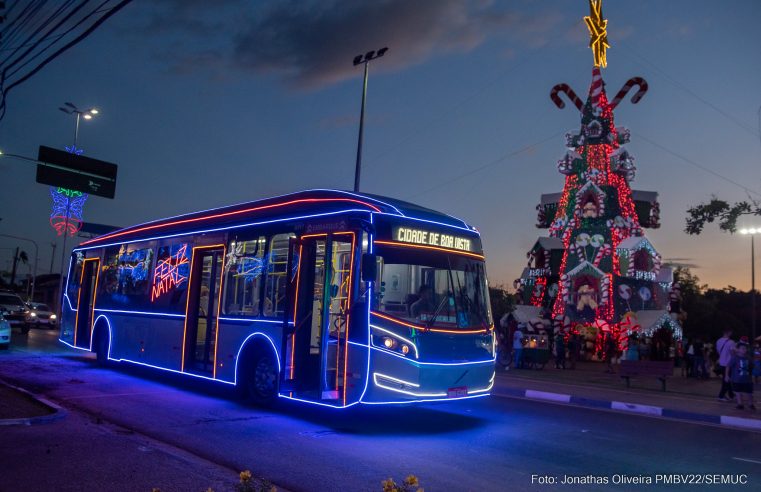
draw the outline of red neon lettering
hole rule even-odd
[[[165,259],[159,261],[155,267],[151,297],[152,302],[159,297],[165,294],[187,280],[186,276],[181,274],[179,270],[180,266],[188,263],[187,250],[187,244],[183,244],[176,254],[172,255]]]

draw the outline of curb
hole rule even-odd
[[[15,386],[0,379],[0,383],[8,387],[25,394],[42,404],[54,410],[51,414],[35,417],[11,419],[0,419],[0,426],[23,425],[27,426],[50,423],[63,419],[67,415],[67,411],[58,405],[46,399],[36,395],[22,388]]]
[[[705,414],[671,409],[648,405],[623,402],[591,399],[565,394],[525,389],[505,388],[497,392],[493,390],[492,394],[496,396],[514,397],[587,407],[598,409],[621,411],[646,416],[661,417],[700,423],[708,423],[731,428],[761,431],[761,420],[733,416]]]

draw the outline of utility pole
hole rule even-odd
[[[57,244],[54,240],[51,244],[52,248],[51,259],[50,269],[49,273],[51,274],[53,273],[55,254]]]

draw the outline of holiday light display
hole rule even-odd
[[[644,234],[643,227],[659,227],[659,210],[656,192],[633,191],[630,186],[636,172],[633,156],[622,146],[629,142],[630,132],[614,124],[614,109],[634,87],[639,88],[630,101],[638,103],[648,89],[647,83],[640,77],[631,78],[609,103],[600,69],[606,65],[607,21],[602,18],[600,0],[590,0],[591,16],[585,18],[590,34],[595,59],[590,87],[586,101],[582,101],[568,84],[557,84],[549,95],[558,108],[566,107],[560,96],[564,94],[581,114],[581,129],[566,134],[566,152],[557,165],[559,173],[566,178],[562,194],[543,195],[538,211],[538,227],[549,229],[549,238],[540,238],[529,254],[529,266],[515,283],[521,303],[542,307],[544,318],[551,319],[553,327],[566,333],[574,331],[588,335],[588,350],[598,353],[606,332],[622,340],[631,332],[649,336],[662,327],[670,328],[676,338],[682,336],[678,323],[668,312],[673,276],[670,268],[662,266],[661,257]]]
[[[89,195],[85,193],[60,187],[50,186],[50,192],[52,200],[52,210],[49,221],[59,237],[65,234],[73,236],[80,230],[83,224],[83,206]],[[64,147],[67,152],[77,155],[81,155],[84,151],[72,145]]]

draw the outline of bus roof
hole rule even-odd
[[[102,245],[129,242],[184,232],[210,230],[254,222],[292,218],[305,218],[347,212],[369,212],[434,222],[442,225],[475,231],[477,230],[460,219],[424,207],[403,201],[378,195],[326,189],[317,189],[298,192],[270,198],[175,216],[144,223],[111,232],[83,242],[78,246],[88,248]]]

